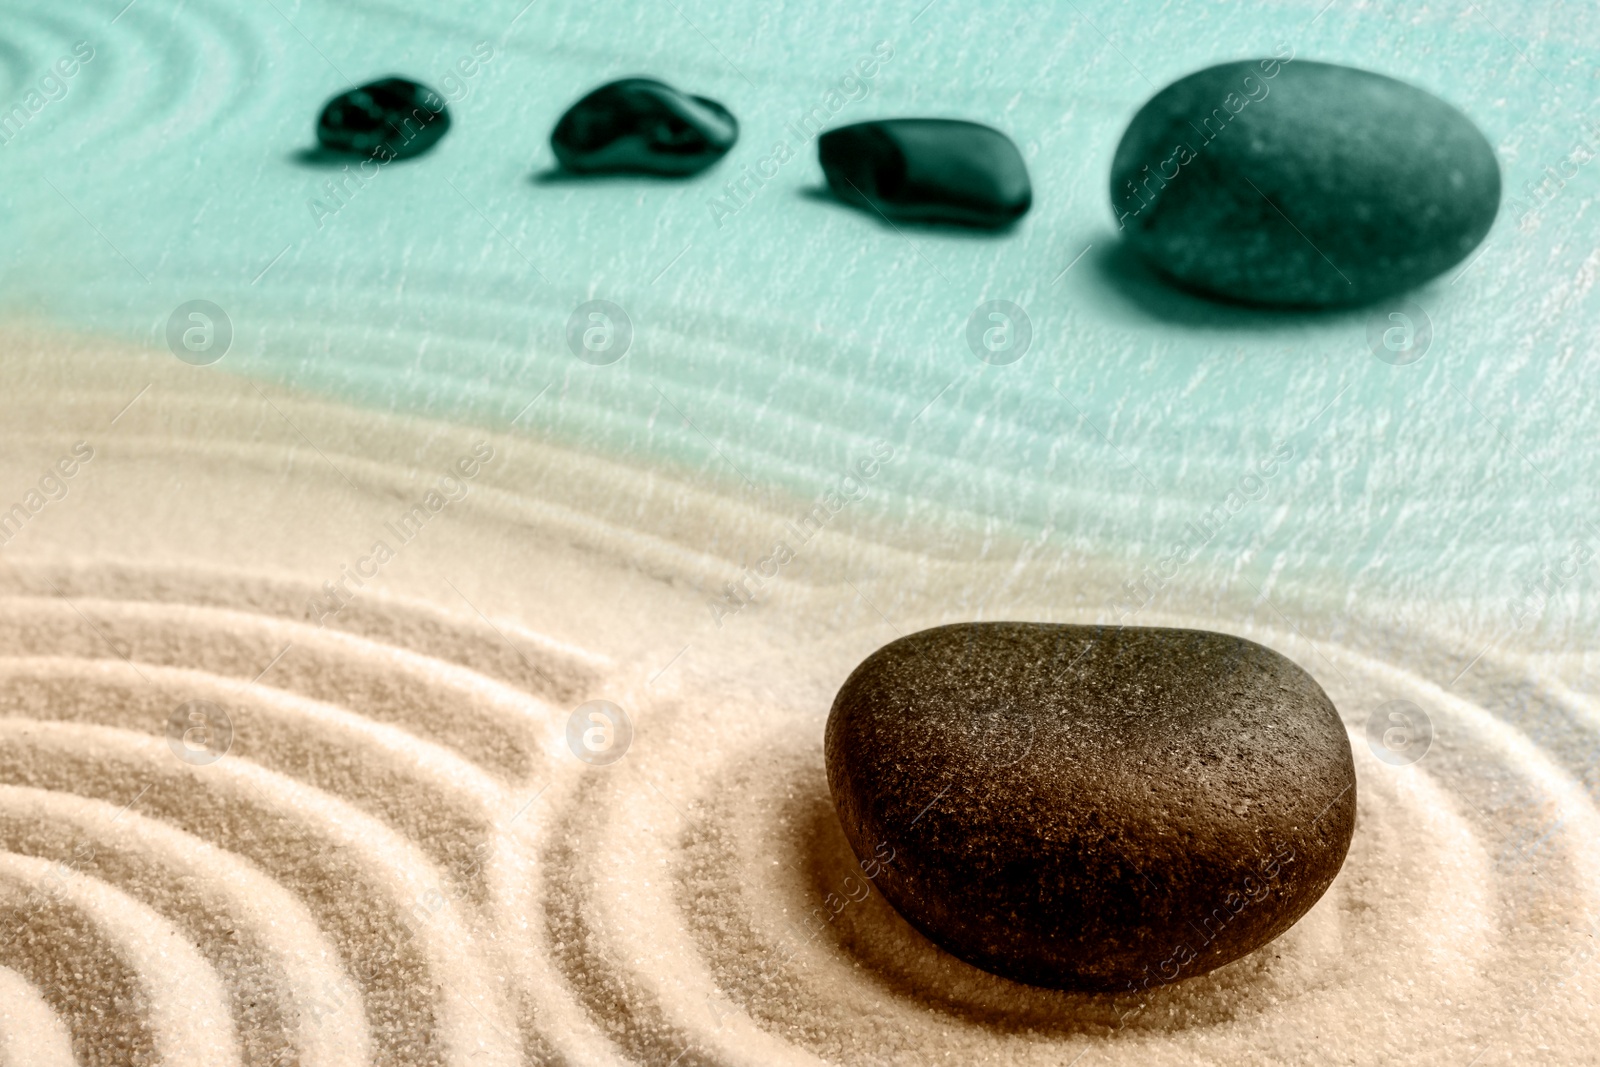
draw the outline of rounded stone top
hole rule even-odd
[[[1343,863],[1355,821],[1354,767],[1346,729],[1321,687],[1290,659],[1246,639],[1201,630],[975,622],[924,630],[880,648],[851,673],[835,700],[824,740],[828,778],[843,828],[858,857],[894,855],[875,880],[900,913],[948,951],[987,970],[1033,984],[1083,990],[1121,990],[1167,971],[1160,981],[1192,976],[1239,957],[1285,931],[1323,894]]]

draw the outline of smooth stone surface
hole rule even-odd
[[[1307,673],[1280,654],[1238,637],[1192,630],[983,622],[934,628],[895,641],[866,658],[840,689],[826,728],[827,777],[844,831],[866,874],[901,915],[950,953],[991,972],[1036,985],[1087,991],[1127,991],[1199,975],[1246,954],[1283,933],[1319,899],[1341,867],[1353,833],[1356,807],[1354,768],[1346,730],[1327,696]]]
[[[1415,287],[1463,260],[1487,235],[1499,208],[1502,176],[1493,150],[1472,120],[1425,90],[1371,72],[1312,61],[1267,59],[1216,65],[1165,87],[1137,113],[1115,152],[1110,195],[1126,239],[1154,267],[1185,287],[1213,297],[1262,305],[1314,307],[1365,303]]]
[[[981,227],[1004,227],[1019,218],[1031,207],[1031,183],[1019,149],[1004,133],[987,126],[959,120],[914,118],[869,121],[828,131],[819,138],[819,159],[830,187],[838,198],[897,221],[948,223]]]
[[[444,97],[428,87],[404,78],[391,77],[378,80],[335,97],[328,102],[320,116],[317,129],[318,142],[326,149],[387,160],[412,157],[427,151],[443,137],[451,123]]]
[[[661,81],[631,77],[595,89],[571,107],[552,130],[551,145],[563,168],[576,173],[628,172],[680,176],[695,174],[720,160],[738,140],[739,125],[733,115],[718,102],[704,97],[687,95]]]

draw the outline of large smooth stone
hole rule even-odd
[[[1018,147],[1004,134],[988,126],[960,120],[909,118],[866,122],[831,130],[819,137],[819,160],[830,187],[838,198],[896,221],[947,223],[992,228],[1006,226],[1025,214],[1031,205],[1031,183]]]
[[[334,97],[324,106],[317,127],[318,142],[326,149],[377,158],[383,161],[416,156],[428,150],[442,138],[451,124],[445,99],[433,89],[408,79],[392,77],[373,82]]]
[[[644,78],[629,78],[610,83],[589,93],[570,108],[553,129],[550,143],[558,160],[566,170],[577,173],[628,172],[683,176],[700,172],[722,158],[738,140],[739,122],[722,104],[708,98],[688,95],[662,82]]]
[[[1159,92],[1135,116],[1115,153],[1111,176],[1111,200],[1127,241],[1155,268],[1188,289],[1229,300],[1264,305],[1315,307],[1365,303],[1418,286],[1460,262],[1484,239],[1498,212],[1502,181],[1495,153],[1479,129],[1460,111],[1422,89],[1368,71],[1317,62],[1266,60],[1221,64],[1182,78]]]
[[[828,781],[845,834],[868,876],[900,914],[953,955],[992,972],[1027,983],[1072,990],[1124,992],[1199,975],[1251,952],[1284,932],[1318,900],[1340,869],[1353,833],[1357,800],[1348,735],[1328,697],[1306,672],[1280,654],[1238,637],[1195,630],[983,623],[937,627],[898,640],[874,652],[848,678],[834,702],[824,738]]]

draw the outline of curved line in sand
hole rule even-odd
[[[4,626],[10,609],[21,608],[19,624],[7,643],[14,655],[61,655],[64,635],[73,633],[83,638],[77,651],[82,658],[105,659],[117,654],[105,644],[130,630],[126,656],[140,663],[181,666],[249,677],[267,667],[272,656],[285,646],[324,653],[377,676],[432,692],[467,713],[493,720],[504,730],[547,731],[556,713],[550,705],[522,690],[453,663],[349,633],[270,616],[220,608],[85,598],[66,603],[56,597],[0,597],[0,626]],[[382,722],[394,716],[391,706],[364,703],[361,692],[338,691],[339,702]],[[228,654],[253,640],[256,644],[252,658]],[[194,641],[173,642],[169,635],[194,635]],[[269,687],[276,680],[270,671],[263,677]],[[315,683],[321,679],[302,676],[297,681]],[[405,723],[415,729],[428,723]]]
[[[1032,1036],[974,1025],[878,982],[877,962],[829,939],[812,947],[805,968],[778,977],[796,985],[778,993],[771,1014],[736,1011],[740,1005],[718,988],[718,972],[748,940],[734,933],[761,914],[814,902],[817,884],[790,886],[752,875],[710,903],[711,924],[695,928],[683,895],[688,843],[701,834],[743,849],[742,862],[792,847],[766,804],[786,783],[739,785],[727,776],[752,754],[798,743],[799,733],[764,741],[758,728],[719,734],[706,745],[700,711],[667,720],[623,765],[603,770],[578,767],[550,736],[551,705],[438,655],[413,656],[377,639],[216,605],[95,598],[0,597],[0,628],[18,635],[16,647],[57,653],[0,659],[0,690],[27,716],[26,692],[44,680],[63,706],[92,717],[134,721],[182,690],[238,705],[311,744],[360,754],[406,782],[403,804],[445,803],[492,830],[484,908],[460,913],[476,940],[426,944],[428,983],[465,972],[504,974],[504,996],[476,1002],[509,1050],[519,1032],[528,1055],[587,1062],[815,1063],[871,1046],[874,1032],[977,1054],[984,1047],[1030,1062],[1072,1046],[1046,1027]],[[1485,1022],[1504,1021],[1522,1005],[1495,976],[1499,963],[1556,961],[1560,939],[1547,931],[1522,939],[1500,923],[1504,876],[1491,864],[1491,830],[1452,755],[1459,745],[1503,771],[1568,822],[1556,845],[1567,897],[1540,905],[1570,922],[1593,916],[1597,866],[1570,843],[1590,838],[1600,821],[1579,783],[1511,722],[1385,662],[1328,641],[1309,664],[1342,668],[1341,687],[1362,697],[1381,691],[1415,698],[1436,713],[1441,729],[1437,762],[1380,768],[1365,753],[1364,737],[1351,732],[1360,767],[1363,808],[1357,846],[1367,850],[1284,941],[1282,974],[1265,958],[1251,960],[1242,1013],[1196,1025],[1182,1017],[1185,1005],[1212,995],[1203,978],[1152,1006],[1144,1027],[1120,1035],[1126,1053],[1174,1063],[1198,1031],[1235,1035],[1241,1062],[1265,1060],[1272,1034],[1342,1025],[1352,1033],[1391,1034],[1375,1019],[1357,1025],[1328,1016],[1342,1000],[1311,995],[1331,983],[1356,990],[1377,960],[1389,979],[1415,977],[1418,994],[1482,1006],[1508,995],[1507,1006],[1481,1011]],[[386,824],[397,853],[367,839],[366,826],[386,827],[382,816],[356,814],[342,837],[324,825],[349,818],[353,799],[333,800],[273,746],[256,753],[262,768],[240,757],[190,770],[172,760],[153,720],[145,733],[22,719],[0,724],[0,737],[65,773],[78,764],[96,768],[93,778],[134,782],[158,775],[157,791],[180,792],[197,803],[249,802],[258,822],[283,819],[337,851],[358,850],[351,896],[405,905],[439,877],[417,833]],[[515,782],[485,772],[460,746],[414,733],[379,697],[365,703],[313,676],[339,670],[402,675],[406,685],[431,686],[430,712],[417,715],[415,730],[430,735],[429,716],[453,709],[492,730],[543,730],[549,789],[529,808],[540,778]],[[257,684],[252,673],[297,632],[317,658],[299,671],[287,660]],[[127,640],[141,677],[114,658],[74,605],[116,640]],[[1552,986],[1539,1010],[1581,1010],[1574,993]],[[803,1013],[813,1027],[839,1024],[833,1049],[794,1024]],[[560,924],[583,941],[581,953],[552,942]],[[1272,632],[1244,636],[1285,648],[1294,638]],[[1586,708],[1588,699],[1555,689],[1540,692]],[[470,1042],[454,1041],[450,1054],[472,1063]],[[461,627],[462,638],[494,641],[486,630]],[[722,799],[744,810],[738,821],[715,806]],[[299,884],[286,878],[279,889],[296,900]],[[1259,1019],[1259,1043],[1240,1028]]]
[[[299,900],[246,861],[203,840],[135,812],[73,794],[15,786],[0,786],[0,815],[27,820],[52,831],[89,842],[95,850],[135,853],[197,889],[205,897],[205,911],[194,920],[214,925],[216,918],[226,916],[233,930],[244,929],[283,977],[270,992],[284,999],[289,1032],[306,1067],[360,1067],[369,1061],[371,1040],[363,1013],[357,1005],[350,1010],[323,1014],[321,997],[350,985],[348,977],[336,964],[338,948],[319,930],[312,915]],[[139,885],[117,885],[119,891],[136,897]],[[160,910],[162,901],[144,901],[151,910]]]
[[[62,902],[84,914],[127,963],[148,992],[146,1013],[162,1062],[174,1067],[223,1067],[240,1063],[240,1053],[224,986],[205,959],[164,916],[109,885],[46,860],[9,853],[0,853],[0,878],[10,882],[13,893],[23,893],[49,879]]]
[[[106,779],[116,780],[118,768],[136,780],[155,780],[144,806],[151,807],[158,797],[170,805],[176,792],[186,793],[189,802],[225,808],[237,800],[320,840],[321,851],[357,865],[368,895],[378,895],[413,924],[389,931],[400,945],[417,944],[430,988],[424,991],[437,1016],[438,1040],[452,1057],[487,1066],[517,1067],[521,1054],[499,992],[492,983],[494,948],[477,942],[446,899],[436,910],[427,906],[444,882],[440,872],[409,842],[377,820],[332,797],[243,760],[226,758],[200,769],[180,765],[161,739],[107,726],[0,718],[0,747],[41,756],[54,763],[86,761]],[[373,1034],[379,1046],[415,1030],[417,1019],[391,1017],[392,1031]],[[381,1014],[369,1003],[368,1016],[377,1031]],[[303,857],[284,857],[284,863],[301,868],[308,861]],[[281,883],[285,872],[268,870]]]

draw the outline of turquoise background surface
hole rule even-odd
[[[1461,633],[1560,644],[1597,622],[1590,545],[1600,548],[1595,493],[1598,162],[1575,163],[1575,146],[1599,147],[1600,13],[1592,5],[1222,4],[825,3],[715,4],[705,0],[432,4],[123,0],[67,6],[12,1],[0,49],[0,108],[24,107],[0,148],[0,286],[7,313],[162,347],[171,309],[193,298],[221,304],[236,331],[231,352],[210,373],[236,373],[368,405],[530,433],[765,500],[818,495],[883,438],[902,458],[859,506],[897,546],[929,552],[1107,558],[1137,576],[1283,442],[1294,455],[1213,538],[1184,582],[1300,583],[1329,605],[1438,604]],[[1509,201],[1477,258],[1408,296],[1432,324],[1431,348],[1410,366],[1375,359],[1368,329],[1394,308],[1315,315],[1266,314],[1209,305],[1162,287],[1119,252],[1105,176],[1120,133],[1142,102],[1170,80],[1211,63],[1279,49],[1401,77],[1444,96],[1480,124],[1501,159]],[[996,125],[1017,140],[1034,178],[1036,206],[1013,232],[995,236],[891,226],[826,199],[814,150],[792,125],[820,106],[834,125],[888,115],[950,115]],[[692,181],[554,179],[547,133],[566,106],[596,84],[636,73],[722,100],[742,120],[742,140],[719,167]],[[434,84],[452,100],[453,130],[431,155],[382,168],[364,186],[308,151],[321,103],[349,85],[394,72]],[[636,335],[621,363],[591,367],[566,349],[567,318],[591,298],[626,308]],[[981,364],[964,339],[974,308],[997,298],[1022,305],[1033,325],[1032,348],[1010,366]],[[783,143],[793,156],[731,214],[725,186]],[[69,78],[50,72],[81,40],[94,54]],[[1536,210],[1529,192],[1549,168],[1565,175]],[[850,80],[875,49],[892,52],[870,79]],[[1527,598],[1541,580],[1555,590],[1547,610]],[[735,560],[766,545],[713,545]]]

